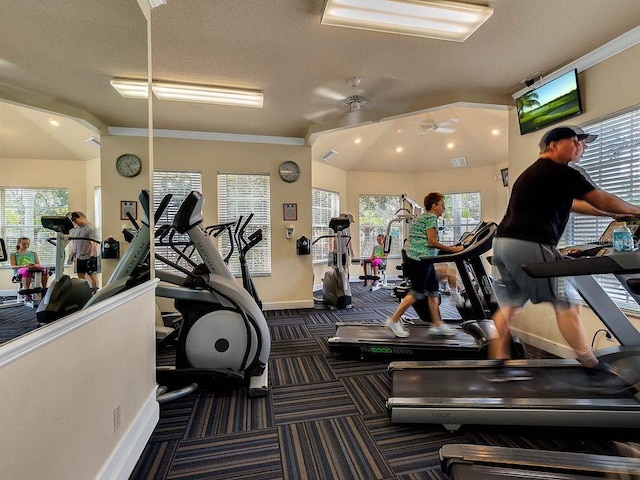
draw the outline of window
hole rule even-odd
[[[329,238],[318,239],[323,236],[333,234],[329,226],[330,219],[339,216],[339,193],[313,188],[312,191],[312,242],[319,239],[314,245],[312,251],[314,262],[320,262],[327,261],[329,254]]]
[[[160,204],[164,197],[168,194],[173,195],[170,202],[157,222],[156,228],[165,225],[171,225],[178,210],[187,195],[192,191],[202,192],[202,177],[201,172],[177,171],[154,171],[153,176],[153,212],[157,211]],[[179,256],[169,247],[164,246],[160,246],[155,248],[156,253],[174,262],[178,260]],[[168,265],[156,259],[155,264],[155,269],[172,269]],[[174,241],[188,241],[188,236],[186,235],[178,235],[174,237]],[[200,263],[201,259],[196,251],[192,258],[196,263]]]
[[[248,267],[252,275],[266,275],[271,273],[270,188],[270,178],[268,174],[224,173],[218,173],[218,223],[237,221],[241,216],[245,222],[249,215],[253,213],[253,217],[247,227],[247,236],[258,229],[262,230],[262,240],[249,251],[246,258]],[[240,275],[241,271],[237,255],[233,254],[229,262],[229,268],[236,275]],[[229,241],[228,236],[222,235],[219,242],[221,253],[229,252]]]
[[[68,211],[68,189],[38,188],[0,188],[0,235],[5,241],[8,251],[14,251],[18,238],[24,236],[31,239],[31,249],[37,252],[42,264],[55,266],[55,246],[46,240],[50,238],[55,238],[55,233],[42,227],[40,218],[44,215],[66,215]]]
[[[640,134],[640,109],[636,108],[615,114],[615,115],[582,127],[588,132],[598,134],[598,138],[588,146],[579,164],[599,187],[635,205],[640,203]],[[595,217],[579,215],[572,215],[559,245],[563,246],[580,244],[597,240],[598,235],[605,230],[611,219],[606,217]],[[640,307],[611,275],[596,276],[597,280],[620,308],[636,311],[640,311]]]
[[[456,243],[465,232],[471,231],[481,222],[481,196],[480,192],[466,192],[464,193],[453,193],[445,194],[445,211],[440,220],[443,224],[443,229],[440,234],[440,242],[450,244]]]
[[[394,218],[402,205],[402,197],[399,195],[360,195],[359,199],[360,257],[369,257],[376,243],[376,235],[381,234],[386,235],[387,227],[392,218]],[[404,240],[402,230],[402,225],[396,222],[392,226],[390,233],[392,238],[389,257],[401,257],[400,253]]]
[[[101,188],[99,185],[94,188],[94,225],[96,233],[98,239],[102,238],[101,230],[102,226],[102,211]]]

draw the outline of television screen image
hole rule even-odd
[[[554,79],[549,82],[526,93],[516,99],[516,103],[521,135],[535,131],[568,118],[582,113],[582,106],[578,81],[577,72],[575,69]]]

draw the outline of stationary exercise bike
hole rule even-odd
[[[172,267],[177,273],[163,269],[156,269],[156,275],[161,281],[156,290],[157,297],[174,298],[175,307],[183,318],[177,339],[175,367],[158,366],[157,371],[158,384],[164,387],[158,397],[159,402],[169,401],[195,390],[198,386],[208,382],[248,383],[248,396],[260,396],[268,394],[268,371],[267,367],[271,343],[267,322],[255,298],[238,283],[203,226],[202,206],[205,200],[199,192],[192,191],[184,200],[173,221],[170,232],[164,232],[161,243],[156,239],[156,246],[169,246],[178,257],[177,261],[168,259],[156,252],[156,258]],[[196,267],[187,252],[196,252],[202,261]],[[183,388],[176,393],[171,388]],[[185,233],[189,240],[184,240]]]

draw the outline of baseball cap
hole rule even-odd
[[[550,130],[544,134],[539,144],[540,150],[542,150],[553,141],[557,141],[575,136],[580,140],[584,140],[586,143],[590,143],[597,138],[597,135],[588,133],[578,126],[561,126]]]

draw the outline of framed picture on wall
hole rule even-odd
[[[137,201],[121,201],[121,220],[128,220],[129,218],[127,214],[131,214],[132,218],[137,221]]]
[[[297,203],[284,203],[283,206],[283,217],[285,221],[296,221],[297,219]]]
[[[502,182],[504,187],[507,187],[508,185],[508,168],[504,168],[499,172],[501,172]]]

